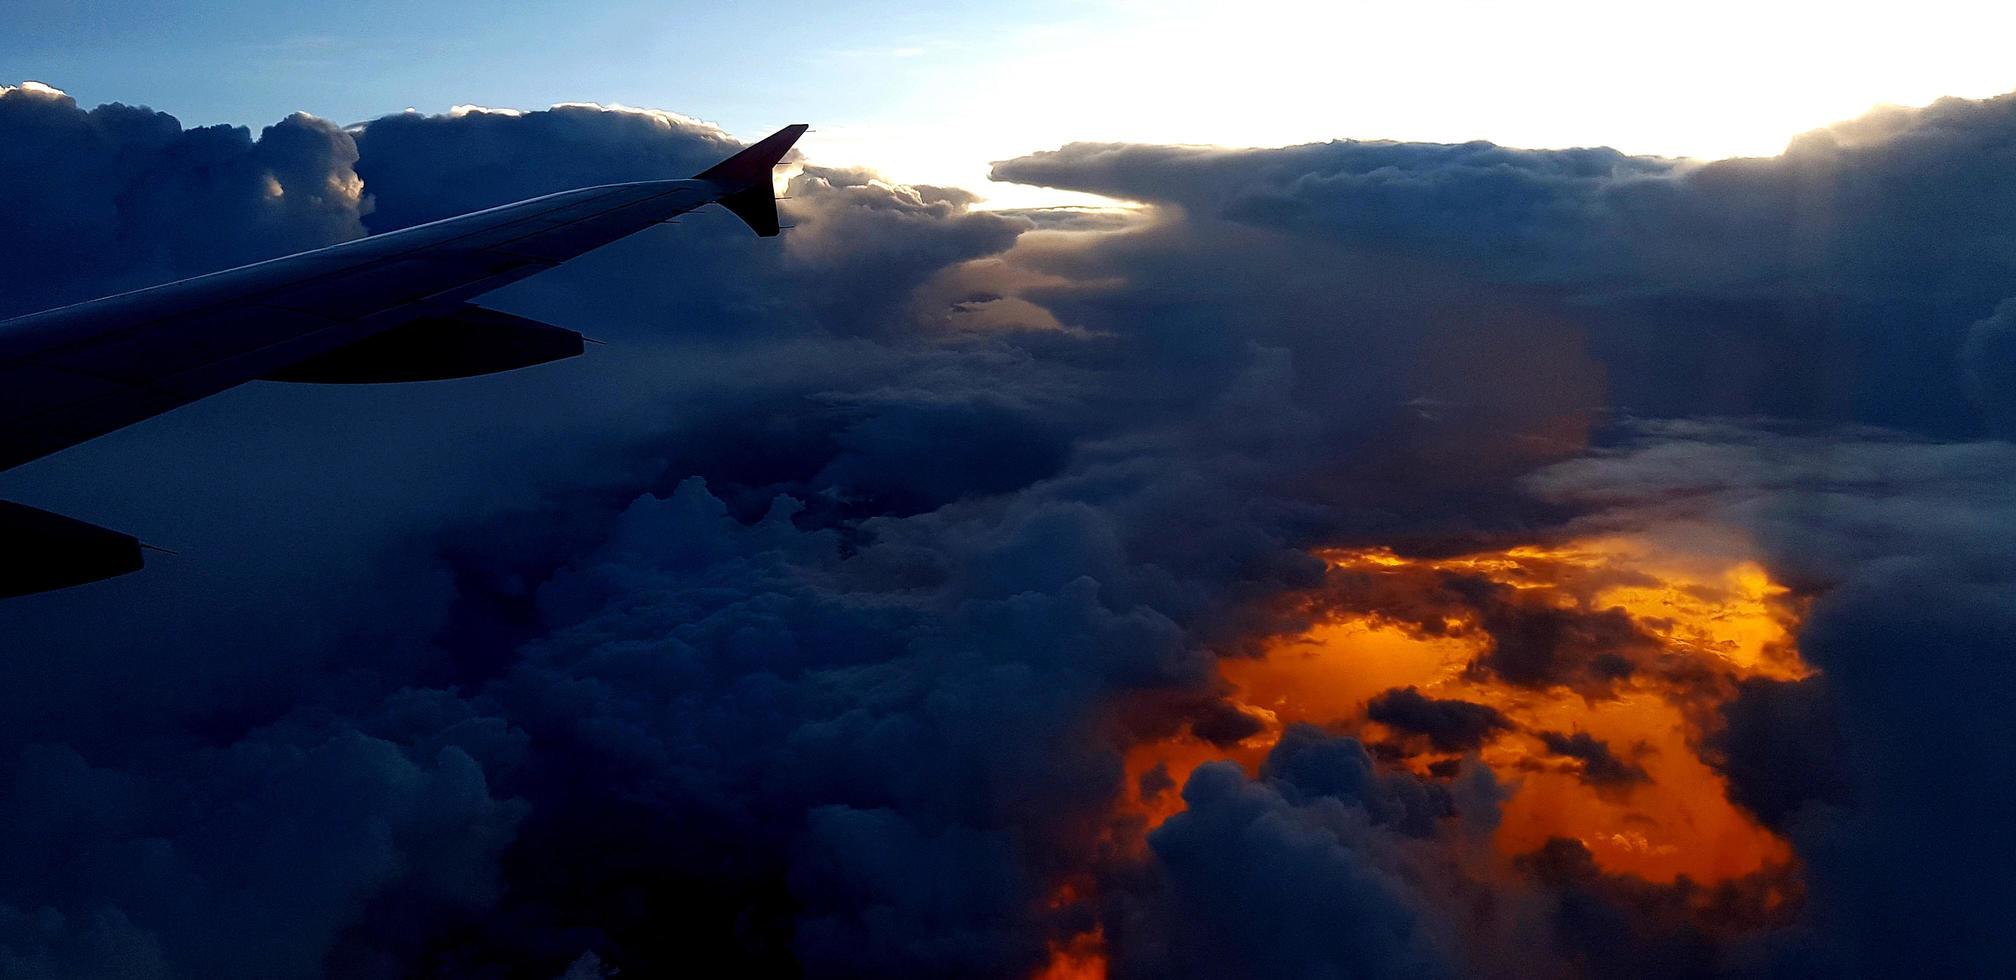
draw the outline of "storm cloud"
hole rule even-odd
[[[1558,312],[1585,334],[1585,350],[1604,362],[1611,401],[1639,415],[1759,415],[1904,427],[1951,437],[1978,434],[1982,422],[1957,383],[1956,354],[1971,331],[1988,344],[1995,328],[1974,326],[2016,292],[2016,194],[2007,178],[2016,123],[2016,96],[1978,101],[1946,99],[1921,110],[1891,108],[1795,138],[1781,156],[1705,162],[1630,157],[1608,149],[1522,150],[1479,142],[1452,146],[1348,141],[1255,151],[1079,143],[995,165],[996,177],[1174,205],[1192,222],[1250,227],[1345,249],[1357,263],[1423,261],[1508,287],[1542,289],[1567,304]],[[1996,367],[1974,367],[1983,398],[2000,398]],[[1478,343],[1498,326],[1487,321],[1470,325]]]

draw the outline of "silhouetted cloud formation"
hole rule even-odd
[[[1376,977],[1434,977],[1451,975],[1457,954],[1438,936],[1423,884],[1410,880],[1413,861],[1403,842],[1409,828],[1427,828],[1438,815],[1431,792],[1407,776],[1378,777],[1370,757],[1354,739],[1334,739],[1312,728],[1290,729],[1267,760],[1268,774],[1256,783],[1230,763],[1213,763],[1194,772],[1183,791],[1187,807],[1151,834],[1150,843],[1163,870],[1163,890],[1132,912],[1119,939],[1123,975],[1188,977],[1263,976],[1306,972],[1314,965],[1345,975]]]
[[[174,116],[116,103],[82,112],[68,96],[46,88],[23,87],[0,89],[0,130],[8,135],[0,150],[0,212],[8,215],[6,260],[0,264],[0,316],[10,316],[354,238],[364,234],[354,144],[337,126],[299,113],[265,129],[256,141],[243,127],[215,126],[184,130]]]
[[[1421,259],[1505,286],[1545,287],[1571,299],[1566,315],[1586,328],[1587,349],[1605,362],[1613,402],[1643,415],[1752,414],[1902,426],[1951,436],[1977,432],[1980,423],[1954,379],[1954,355],[1974,324],[2016,291],[2009,264],[2016,242],[2016,190],[2005,177],[2015,157],[2016,95],[1981,101],[1944,100],[1922,110],[1886,109],[1796,138],[1781,157],[1704,163],[1629,157],[1607,149],[1533,151],[1475,143],[1457,146],[1353,142],[1248,150],[1081,144],[996,164],[996,177],[1177,205],[1199,224],[1225,222],[1333,244],[1360,261]],[[2003,389],[1991,364],[1976,371],[1994,393]]]
[[[2016,960],[2000,929],[2011,781],[1978,754],[2008,737],[2011,448],[1951,439],[2006,425],[2001,301],[2016,293],[2011,99],[1884,112],[1800,139],[1783,158],[1698,165],[1583,151],[1350,144],[1245,151],[1078,145],[999,165],[1003,176],[1156,202],[1151,213],[1092,221],[974,211],[968,194],[804,164],[778,242],[704,212],[484,299],[611,342],[579,361],[470,382],[350,391],[254,385],[4,475],[4,493],[182,548],[141,576],[0,605],[0,829],[0,972],[28,976],[593,976],[609,971],[1028,976],[1066,939],[1100,929],[1116,976],[1607,974],[2001,972]],[[1230,762],[1200,766],[1139,855],[1113,847],[1114,801],[1169,781],[1127,778],[1126,748],[1179,733],[1231,747],[1258,723],[1224,700],[1217,663],[1309,626],[1315,597],[1352,593],[1428,630],[1448,602],[1479,610],[1494,647],[1480,669],[1515,687],[1610,698],[1624,682],[1683,684],[1627,621],[1453,578],[1427,601],[1356,594],[1313,551],[1353,543],[1438,548],[1683,516],[1751,531],[1772,574],[1814,601],[1801,649],[1823,677],[1744,688],[1701,733],[1740,804],[1793,842],[1806,903],[1761,911],[1762,881],[1651,883],[1602,871],[1570,840],[1495,871],[1483,850],[1511,781],[1473,757],[1436,776],[1388,770],[1353,737],[1292,725],[1251,775]],[[581,184],[692,174],[734,143],[679,115],[595,107],[386,117],[346,130],[300,115],[253,136],[25,87],[0,91],[0,310],[12,314]],[[1374,699],[1371,717],[1452,753],[1477,750],[1510,724],[1493,708],[1397,690]],[[1589,779],[1625,786],[1642,774],[1625,746],[1548,731]]]
[[[1536,733],[1551,754],[1574,760],[1577,764],[1577,774],[1583,780],[1606,790],[1624,790],[1634,784],[1648,781],[1650,777],[1643,767],[1620,757],[1608,743],[1585,732],[1565,733],[1547,731]]]
[[[1847,804],[1850,778],[1846,770],[1835,702],[1823,676],[1793,681],[1758,679],[1743,682],[1739,695],[1724,708],[1726,726],[1708,739],[1729,779],[1732,800],[1752,812],[1768,826],[1783,832],[1808,804]]]
[[[2010,963],[2016,952],[1989,923],[2008,907],[2000,870],[2015,856],[1994,815],[2016,801],[2016,780],[2006,767],[1980,765],[1971,749],[2010,735],[2008,650],[2016,579],[2004,557],[2016,541],[2005,490],[2016,471],[2016,448],[2002,442],[1935,444],[1877,432],[1815,434],[1672,422],[1648,427],[1630,446],[1555,467],[1535,477],[1539,490],[1623,510],[1646,508],[1725,517],[1754,532],[1774,567],[1819,597],[1801,637],[1802,653],[1822,676],[1796,682],[1752,685],[1727,706],[1727,728],[1714,738],[1737,801],[1788,832],[1805,865],[1808,915],[1789,935],[1778,968],[1795,975],[1877,975],[1908,969],[1966,973]]]
[[[1474,750],[1499,733],[1513,729],[1513,723],[1495,708],[1458,699],[1440,699],[1423,695],[1415,686],[1383,692],[1368,703],[1367,712],[1369,718],[1405,733],[1425,736],[1438,751],[1459,752]]]

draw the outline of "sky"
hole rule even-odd
[[[0,496],[162,544],[141,573],[0,603],[0,978],[585,980],[672,975],[1018,979],[2013,976],[2016,674],[2016,98],[1997,10],[1694,4],[1655,12],[1572,5],[845,7],[693,10],[641,5],[22,5],[0,8],[0,319],[590,185],[691,176],[786,121],[821,126],[782,177],[786,234],[765,240],[711,206],[477,299],[606,342],[552,365],[440,383],[342,386],[253,382],[0,474]]]
[[[1058,202],[1059,194],[986,183],[987,163],[1083,139],[1255,146],[1349,138],[1457,142],[1480,138],[1522,147],[1611,146],[1628,152],[1707,158],[1775,154],[1792,135],[1886,104],[1921,105],[1941,96],[1986,97],[2016,86],[2016,72],[1998,60],[1998,40],[2016,29],[2016,14],[2002,5],[1946,0],[1914,4],[1905,17],[1894,4],[1709,0],[1680,7],[1589,2],[1466,0],[1425,3],[1058,0],[997,4],[596,2],[414,4],[367,0],[307,23],[294,4],[241,0],[201,5],[93,0],[19,0],[0,13],[0,63],[10,75],[53,83],[89,102],[143,99],[193,124],[263,125],[300,109],[348,124],[408,106],[435,113],[461,103],[532,110],[565,100],[677,107],[750,139],[793,121],[817,125],[805,147],[832,163],[875,166],[900,179],[977,188],[1004,205]]]

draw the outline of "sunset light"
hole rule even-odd
[[[1082,139],[1261,147],[1347,138],[1459,142],[1479,138],[1518,147],[1612,146],[1628,152],[1703,159],[1777,155],[1792,137],[1885,104],[1921,105],[1943,96],[1987,96],[2016,86],[2016,77],[1993,39],[2016,34],[2016,9],[1964,0],[1934,0],[1899,18],[1881,4],[1715,1],[1676,7],[1563,0],[1524,4],[1479,0],[1424,4],[1274,0],[1230,5],[1211,0],[1158,3],[1112,0],[1081,5],[1062,23],[940,38],[890,68],[921,84],[903,98],[904,115],[823,128],[808,143],[828,159],[875,159],[906,179],[973,185],[983,162]],[[987,79],[952,102],[931,80],[956,65]],[[996,183],[986,193],[1003,204],[1044,201],[1042,192]],[[914,123],[920,116],[940,121],[926,129]]]
[[[1306,635],[1276,642],[1262,658],[1226,658],[1220,666],[1236,704],[1265,725],[1262,732],[1229,749],[1186,736],[1134,748],[1128,759],[1133,780],[1160,765],[1176,783],[1203,761],[1230,757],[1254,769],[1285,723],[1308,722],[1358,735],[1398,764],[1430,776],[1473,751],[1513,786],[1495,841],[1507,859],[1534,851],[1554,837],[1575,838],[1608,870],[1666,883],[1682,875],[1704,884],[1747,875],[1789,860],[1786,844],[1729,804],[1721,778],[1701,759],[1703,726],[1744,677],[1796,678],[1808,673],[1791,644],[1798,606],[1753,562],[1710,553],[1660,552],[1654,538],[1620,535],[1438,558],[1408,558],[1382,548],[1325,552],[1324,558],[1343,577],[1344,604]],[[1537,653],[1557,659],[1558,678],[1507,677],[1490,667],[1494,629],[1532,630],[1493,623],[1505,610],[1482,610],[1466,597],[1465,581],[1518,590],[1517,605],[1570,619],[1621,614],[1648,649],[1568,648],[1586,639],[1571,625],[1546,633],[1539,642],[1563,644]],[[1487,707],[1506,719],[1469,747],[1434,746],[1409,729],[1366,719],[1366,704],[1395,690]],[[1571,658],[1620,654],[1634,659],[1596,691]],[[1180,800],[1136,798],[1152,826],[1180,808]],[[1573,754],[1585,734],[1602,754],[1578,759]]]

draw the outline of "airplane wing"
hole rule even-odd
[[[692,179],[645,181],[572,190],[256,264],[0,322],[0,472],[255,379],[329,383],[380,383],[464,377],[538,364],[582,353],[582,338],[574,331],[469,305],[467,300],[709,203],[721,203],[765,237],[779,233],[771,170],[808,127],[794,124],[773,134]],[[141,546],[132,537],[18,504],[0,501],[0,598],[83,583],[139,569]]]

